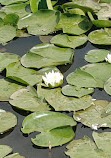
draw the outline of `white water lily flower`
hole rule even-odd
[[[42,78],[44,82],[46,85],[47,86],[51,88],[57,87],[61,85],[63,82],[63,77],[62,73],[58,72],[54,72],[52,69],[52,72],[46,73],[45,72],[45,76],[42,76]]]
[[[106,58],[105,56],[105,60],[110,63],[111,63],[111,53],[109,53],[108,53]]]

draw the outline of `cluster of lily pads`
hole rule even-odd
[[[111,96],[111,59],[109,50],[101,49],[95,49],[88,52],[84,58],[89,64],[83,66],[70,73],[66,78],[67,84],[63,87],[58,87],[62,82],[63,77],[60,77],[60,83],[58,83],[51,85],[50,80],[50,76],[49,74],[48,84],[46,84],[48,74],[54,73],[61,74],[60,70],[55,66],[70,64],[73,62],[74,54],[74,49],[84,44],[89,40],[91,43],[101,45],[111,45],[111,0],[70,0],[62,2],[58,0],[9,0],[0,0],[2,6],[0,12],[0,43],[5,44],[16,37],[35,35],[49,35],[53,36],[48,42],[35,45],[24,55],[21,57],[10,52],[0,53],[0,71],[2,75],[5,74],[4,78],[0,79],[0,101],[8,101],[13,106],[22,110],[32,112],[23,121],[21,131],[26,134],[36,131],[41,132],[35,136],[37,137],[30,139],[35,145],[45,147],[52,147],[61,145],[66,143],[73,139],[74,135],[73,127],[79,122],[95,130],[101,127],[111,127],[111,102],[104,100],[94,100],[90,94],[92,94],[96,88],[104,89],[107,94]],[[110,133],[106,132],[99,134],[97,132],[93,132],[94,141],[87,137],[77,140],[73,140],[67,147],[68,151],[64,153],[72,158],[75,157],[79,158],[82,150],[82,157],[86,157],[89,152],[90,157],[99,157],[97,158],[111,157],[110,153],[111,135]],[[17,119],[15,115],[10,112],[0,109],[0,133],[2,134],[11,128],[17,125]],[[13,151],[10,147],[2,145],[0,147],[2,151],[0,156],[4,158],[23,158],[18,153],[7,155]],[[73,118],[63,113],[65,111],[73,111]],[[43,84],[43,79],[45,80]]]

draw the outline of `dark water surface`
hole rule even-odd
[[[7,102],[0,102],[0,108],[14,113],[17,116],[18,120],[18,124],[15,128],[8,132],[2,135],[0,135],[0,144],[6,144],[12,147],[13,148],[13,152],[17,152],[26,157],[27,158],[67,158],[69,157],[65,155],[64,152],[66,150],[65,145],[58,147],[52,148],[52,149],[51,153],[47,148],[42,148],[35,146],[31,143],[31,139],[32,137],[34,138],[36,134],[36,132],[31,134],[28,136],[23,135],[23,134],[20,130],[22,122],[25,117],[26,114],[22,111],[17,110],[16,108],[12,108],[10,104]],[[37,44],[41,43],[41,42],[37,36],[29,36],[31,37],[23,38],[18,38],[10,42],[5,46],[0,45],[0,52],[8,51],[9,52],[17,54],[21,56],[25,54],[30,48]],[[76,49],[75,52],[74,60],[73,64],[64,66],[59,66],[60,70],[63,72],[64,76],[65,77],[77,68],[87,64],[87,63],[84,59],[85,54],[90,50],[95,48],[97,47],[89,43],[88,43],[83,46]],[[77,139],[82,137],[85,135],[86,135],[92,138],[92,130],[89,128],[85,126],[80,123],[78,123],[76,129],[74,129],[75,133],[75,139]],[[93,96],[94,98],[99,99],[105,99],[109,101],[111,101],[111,97],[102,90],[102,91],[96,88],[94,93]],[[111,129],[107,128],[103,129],[102,128],[98,130],[99,132],[106,131],[111,131]],[[65,80],[63,85],[67,84]],[[72,116],[72,113],[67,114],[71,116]],[[110,49],[110,47],[105,47],[108,49]],[[2,78],[2,74],[1,73],[0,78]]]

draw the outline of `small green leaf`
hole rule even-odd
[[[38,146],[47,147],[51,146],[52,147],[62,145],[68,142],[74,137],[74,133],[72,127],[68,126],[63,126],[65,127],[61,127],[50,130],[52,131],[47,132],[43,132],[37,135],[36,138],[32,139],[34,138],[31,139],[34,144]]]
[[[17,124],[17,119],[15,115],[13,113],[5,111],[5,110],[0,109],[0,133],[2,134],[13,127]]]

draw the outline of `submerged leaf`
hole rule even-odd
[[[17,119],[15,115],[13,113],[5,111],[5,110],[0,109],[0,133],[2,133],[2,134],[13,127],[17,124]]]

